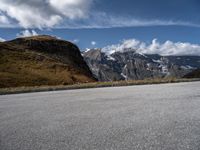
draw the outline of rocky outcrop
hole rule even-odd
[[[108,58],[108,56],[103,53],[102,53],[100,49],[94,49],[96,50],[91,50],[83,54],[84,58],[91,70],[95,77],[100,81],[109,81],[118,80],[122,80],[123,78],[120,74],[121,68],[111,59],[113,58]],[[118,67],[120,68],[117,68]]]

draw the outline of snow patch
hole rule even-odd
[[[150,68],[151,64],[149,63],[145,64],[147,65],[147,70],[152,70]]]
[[[162,73],[165,74],[169,74],[169,71],[167,66],[162,64],[161,65],[160,63],[159,68],[161,68]]]
[[[86,49],[84,52],[88,52],[92,49],[87,48]]]
[[[139,52],[138,54],[142,55],[143,57],[148,58],[145,54]]]
[[[110,60],[115,61],[116,59],[111,56],[112,55],[107,55],[107,60]]]
[[[189,65],[185,65],[187,66],[181,66],[182,69],[196,69],[196,68]]]
[[[123,73],[121,73],[121,77],[122,75],[125,79],[126,80],[127,80],[127,76]]]
[[[124,69],[127,68],[127,63],[124,67]]]
[[[153,62],[158,63],[163,63],[161,62],[163,61],[159,60],[152,59]]]

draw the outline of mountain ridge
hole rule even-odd
[[[200,67],[200,56],[163,56],[156,54],[145,54],[139,53],[133,49],[127,49],[124,51],[116,51],[108,54],[100,49],[91,49],[83,52],[83,56],[88,65],[95,76],[101,81],[125,80],[139,80],[149,78],[158,78],[173,77],[180,78],[187,74],[193,70]],[[97,58],[94,56],[98,56]]]

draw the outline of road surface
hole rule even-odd
[[[9,95],[0,96],[0,149],[3,150],[129,150],[133,149],[142,150],[160,150],[200,150],[200,82],[191,82],[189,83],[177,83],[171,84],[149,85],[120,87],[89,89],[75,90],[48,92]]]

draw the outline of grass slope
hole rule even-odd
[[[62,61],[59,57],[46,52],[45,53],[41,50],[39,51],[33,47],[29,47],[22,44],[18,44],[11,42],[4,42],[0,44],[0,88],[16,87],[23,86],[30,86],[53,85],[65,85],[79,83],[83,83],[95,81],[91,74],[80,69],[76,66],[76,62],[72,62],[72,61],[65,57],[62,59],[66,59],[66,62]],[[40,38],[34,37],[37,41],[44,42]],[[73,57],[70,58],[73,59]],[[28,40],[30,39],[25,39]]]

